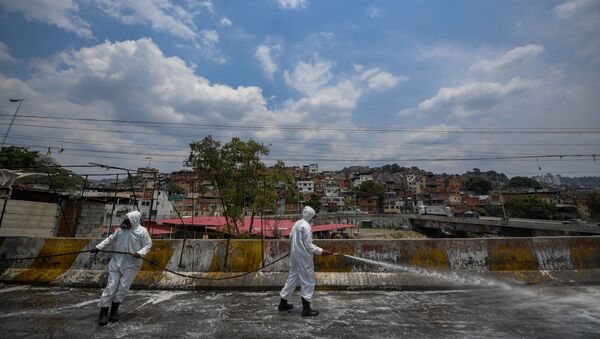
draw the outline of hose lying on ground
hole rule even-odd
[[[201,277],[189,275],[178,272],[171,270],[166,267],[160,265],[153,261],[143,257],[138,257],[152,265],[172,274],[186,278],[202,280],[225,280],[238,278],[257,272],[274,264],[280,261],[289,256],[289,254],[286,254],[278,259],[255,270],[247,272],[237,275],[225,277],[217,277],[213,278],[209,277]],[[94,250],[84,250],[82,251],[70,252],[48,255],[27,257],[17,258],[0,258],[0,262],[9,261],[33,260],[36,259],[45,259],[55,257],[65,256],[78,254],[90,252],[90,253]],[[133,255],[132,253],[125,252],[119,251],[115,251],[99,250],[98,252],[118,254]]]

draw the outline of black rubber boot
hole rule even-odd
[[[302,312],[302,316],[316,316],[320,313],[316,310],[311,309],[310,302],[309,302],[303,298],[301,298],[302,300],[303,309]]]
[[[288,311],[292,309],[293,307],[293,305],[288,303],[286,299],[281,298],[278,308],[279,311]]]
[[[100,313],[98,323],[100,325],[106,325],[108,322],[108,312],[109,308],[107,307],[103,307],[100,309]]]
[[[112,322],[117,322],[119,319],[118,311],[119,303],[112,303],[110,311],[110,315],[109,320]]]

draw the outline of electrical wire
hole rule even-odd
[[[154,266],[159,268],[163,271],[169,272],[169,273],[186,278],[200,280],[208,280],[213,281],[234,279],[246,276],[250,274],[255,273],[263,269],[273,265],[289,256],[289,253],[261,267],[260,268],[236,275],[223,277],[211,277],[195,276],[174,271],[151,260],[144,257],[139,257],[139,259],[143,260]],[[40,259],[44,260],[50,258],[74,255],[78,255],[84,253],[93,253],[93,250],[84,250],[80,251],[77,251],[48,255],[13,258],[0,258],[0,262],[11,261],[19,261]],[[113,254],[133,255],[132,253],[120,251],[102,250],[98,250],[98,252]]]
[[[441,134],[554,134],[600,134],[600,128],[485,128],[481,127],[473,128],[447,128],[443,129],[435,128],[416,128],[396,127],[392,128],[370,127],[328,127],[310,126],[311,131],[328,131],[352,133],[370,133],[374,132],[383,133],[418,133]],[[21,118],[56,120],[62,120],[72,123],[77,121],[82,122],[99,122],[124,125],[122,124],[128,124],[137,126],[141,125],[153,127],[189,128],[239,130],[270,130],[293,131],[300,131],[307,130],[305,126],[250,125],[222,124],[210,124],[161,122],[155,121],[129,120],[86,118],[41,116],[33,115],[20,115]],[[56,126],[44,125],[30,127],[44,127],[51,128]],[[5,117],[9,114],[1,114]],[[18,122],[17,125],[25,125]]]

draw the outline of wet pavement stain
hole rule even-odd
[[[102,327],[97,325],[99,289],[82,289],[58,287],[37,287],[14,285],[0,288],[0,337],[7,338],[33,337],[77,337],[104,338],[109,337],[230,338],[234,337],[289,338],[386,338],[395,337],[418,338],[507,338],[530,337],[557,338],[562,337],[595,338],[600,332],[600,286],[559,286],[541,285],[503,289],[423,291],[318,291],[312,305],[322,313],[316,317],[302,317],[300,298],[296,293],[290,301],[295,306],[291,312],[277,312],[278,293],[274,291],[248,292],[133,290],[121,306],[121,321]]]

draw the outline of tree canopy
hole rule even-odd
[[[385,187],[383,184],[374,182],[373,180],[369,180],[360,184],[357,192],[357,196],[361,198],[369,198],[377,195],[378,201],[378,208],[383,211],[383,204],[385,196]]]
[[[475,176],[467,179],[462,184],[465,190],[474,192],[478,194],[488,194],[492,188],[491,182],[481,176]]]
[[[23,147],[11,146],[8,147],[4,147],[0,152],[0,167],[10,169],[24,169],[34,167],[38,165],[39,151],[31,151]]]
[[[533,179],[525,177],[518,176],[514,176],[516,177],[511,178],[508,183],[508,187],[513,188],[542,188],[541,184],[537,181]]]
[[[24,147],[11,146],[2,148],[0,152],[0,167],[3,168],[17,170],[21,169],[27,172],[46,173],[50,173],[50,178],[47,177],[31,180],[38,183],[47,184],[53,188],[60,190],[72,189],[81,185],[83,181],[81,177],[77,176],[71,171],[61,167],[52,157],[46,156],[41,156],[38,151],[32,151]]]
[[[276,186],[282,182],[286,182],[283,163],[279,163],[268,171],[260,156],[268,155],[270,151],[268,147],[253,140],[243,141],[238,138],[232,138],[230,142],[224,144],[209,135],[200,141],[190,144],[190,152],[188,159],[184,162],[185,166],[191,167],[197,172],[199,180],[208,180],[215,188],[220,201],[224,209],[224,215],[227,221],[227,225],[236,235],[240,236],[240,229],[245,213],[249,211],[253,221],[255,213],[261,213],[267,210],[275,210],[276,202],[280,192]]]
[[[552,219],[556,211],[556,207],[552,204],[546,203],[534,196],[523,196],[513,198],[506,202],[505,205],[507,212],[510,217],[517,218],[544,219]]]

